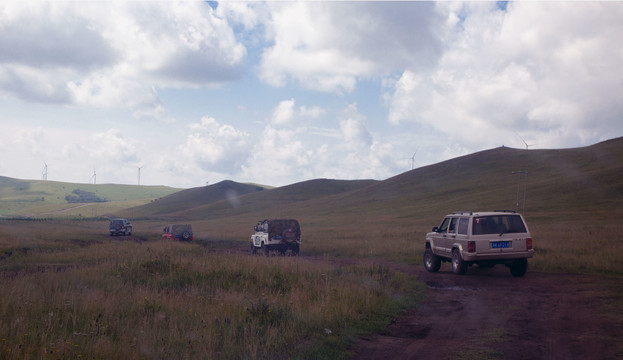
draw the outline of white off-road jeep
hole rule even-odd
[[[254,255],[258,250],[262,251],[265,255],[269,255],[272,250],[277,251],[284,256],[288,250],[295,255],[299,255],[301,240],[301,235],[300,226],[297,220],[291,219],[277,219],[273,220],[260,220],[254,227],[255,232],[251,237],[251,250]]]
[[[512,275],[518,277],[525,275],[528,265],[527,259],[533,257],[534,253],[532,237],[522,216],[514,211],[494,211],[492,212],[456,212],[446,215],[440,225],[426,235],[425,246],[423,260],[426,270],[430,272],[437,272],[440,268],[442,262],[452,262],[452,272],[459,274],[465,274],[468,266],[475,264],[484,268],[492,267],[498,264],[503,264],[509,267]]]

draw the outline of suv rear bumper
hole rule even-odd
[[[532,258],[534,255],[534,250],[530,250],[528,251],[514,252],[510,252],[487,254],[482,254],[470,253],[466,251],[461,251],[461,256],[464,261],[472,262],[485,261],[495,261],[503,264],[507,260],[512,260],[524,258]]]

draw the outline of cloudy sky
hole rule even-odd
[[[141,185],[164,185],[188,188],[228,179],[278,186],[316,178],[351,179],[385,179],[411,169],[497,146],[537,149],[584,146],[623,135],[623,2],[336,2],[66,1],[29,0],[0,2],[0,175],[24,179],[42,179],[45,162],[48,180],[87,183],[106,183],[137,184],[140,166]]]

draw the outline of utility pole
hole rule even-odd
[[[511,173],[513,174],[517,174],[517,183],[516,206],[516,211],[519,212],[519,208],[520,198],[521,189],[522,175],[524,175],[524,181],[523,179],[524,184],[523,197],[523,206],[522,213],[525,213],[525,205],[526,201],[527,185],[528,171],[519,169],[519,171],[515,172],[515,171]]]

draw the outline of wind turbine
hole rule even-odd
[[[46,162],[44,160],[44,167],[42,171],[42,178],[43,180],[47,180],[47,170],[48,166]]]
[[[93,173],[93,174],[89,182],[92,180],[93,180],[93,184],[95,185],[96,183],[96,174],[95,167]]]
[[[412,171],[414,168],[414,164],[415,154],[416,156],[418,149],[419,151],[419,145],[418,147],[411,158],[411,167]]]
[[[516,133],[520,138],[525,145],[527,151],[528,149],[529,151],[529,146],[532,146],[537,144],[529,144],[525,141],[522,136],[518,134],[520,133]]]
[[[144,166],[145,165],[138,167],[138,184],[140,187],[140,176],[141,170]]]

